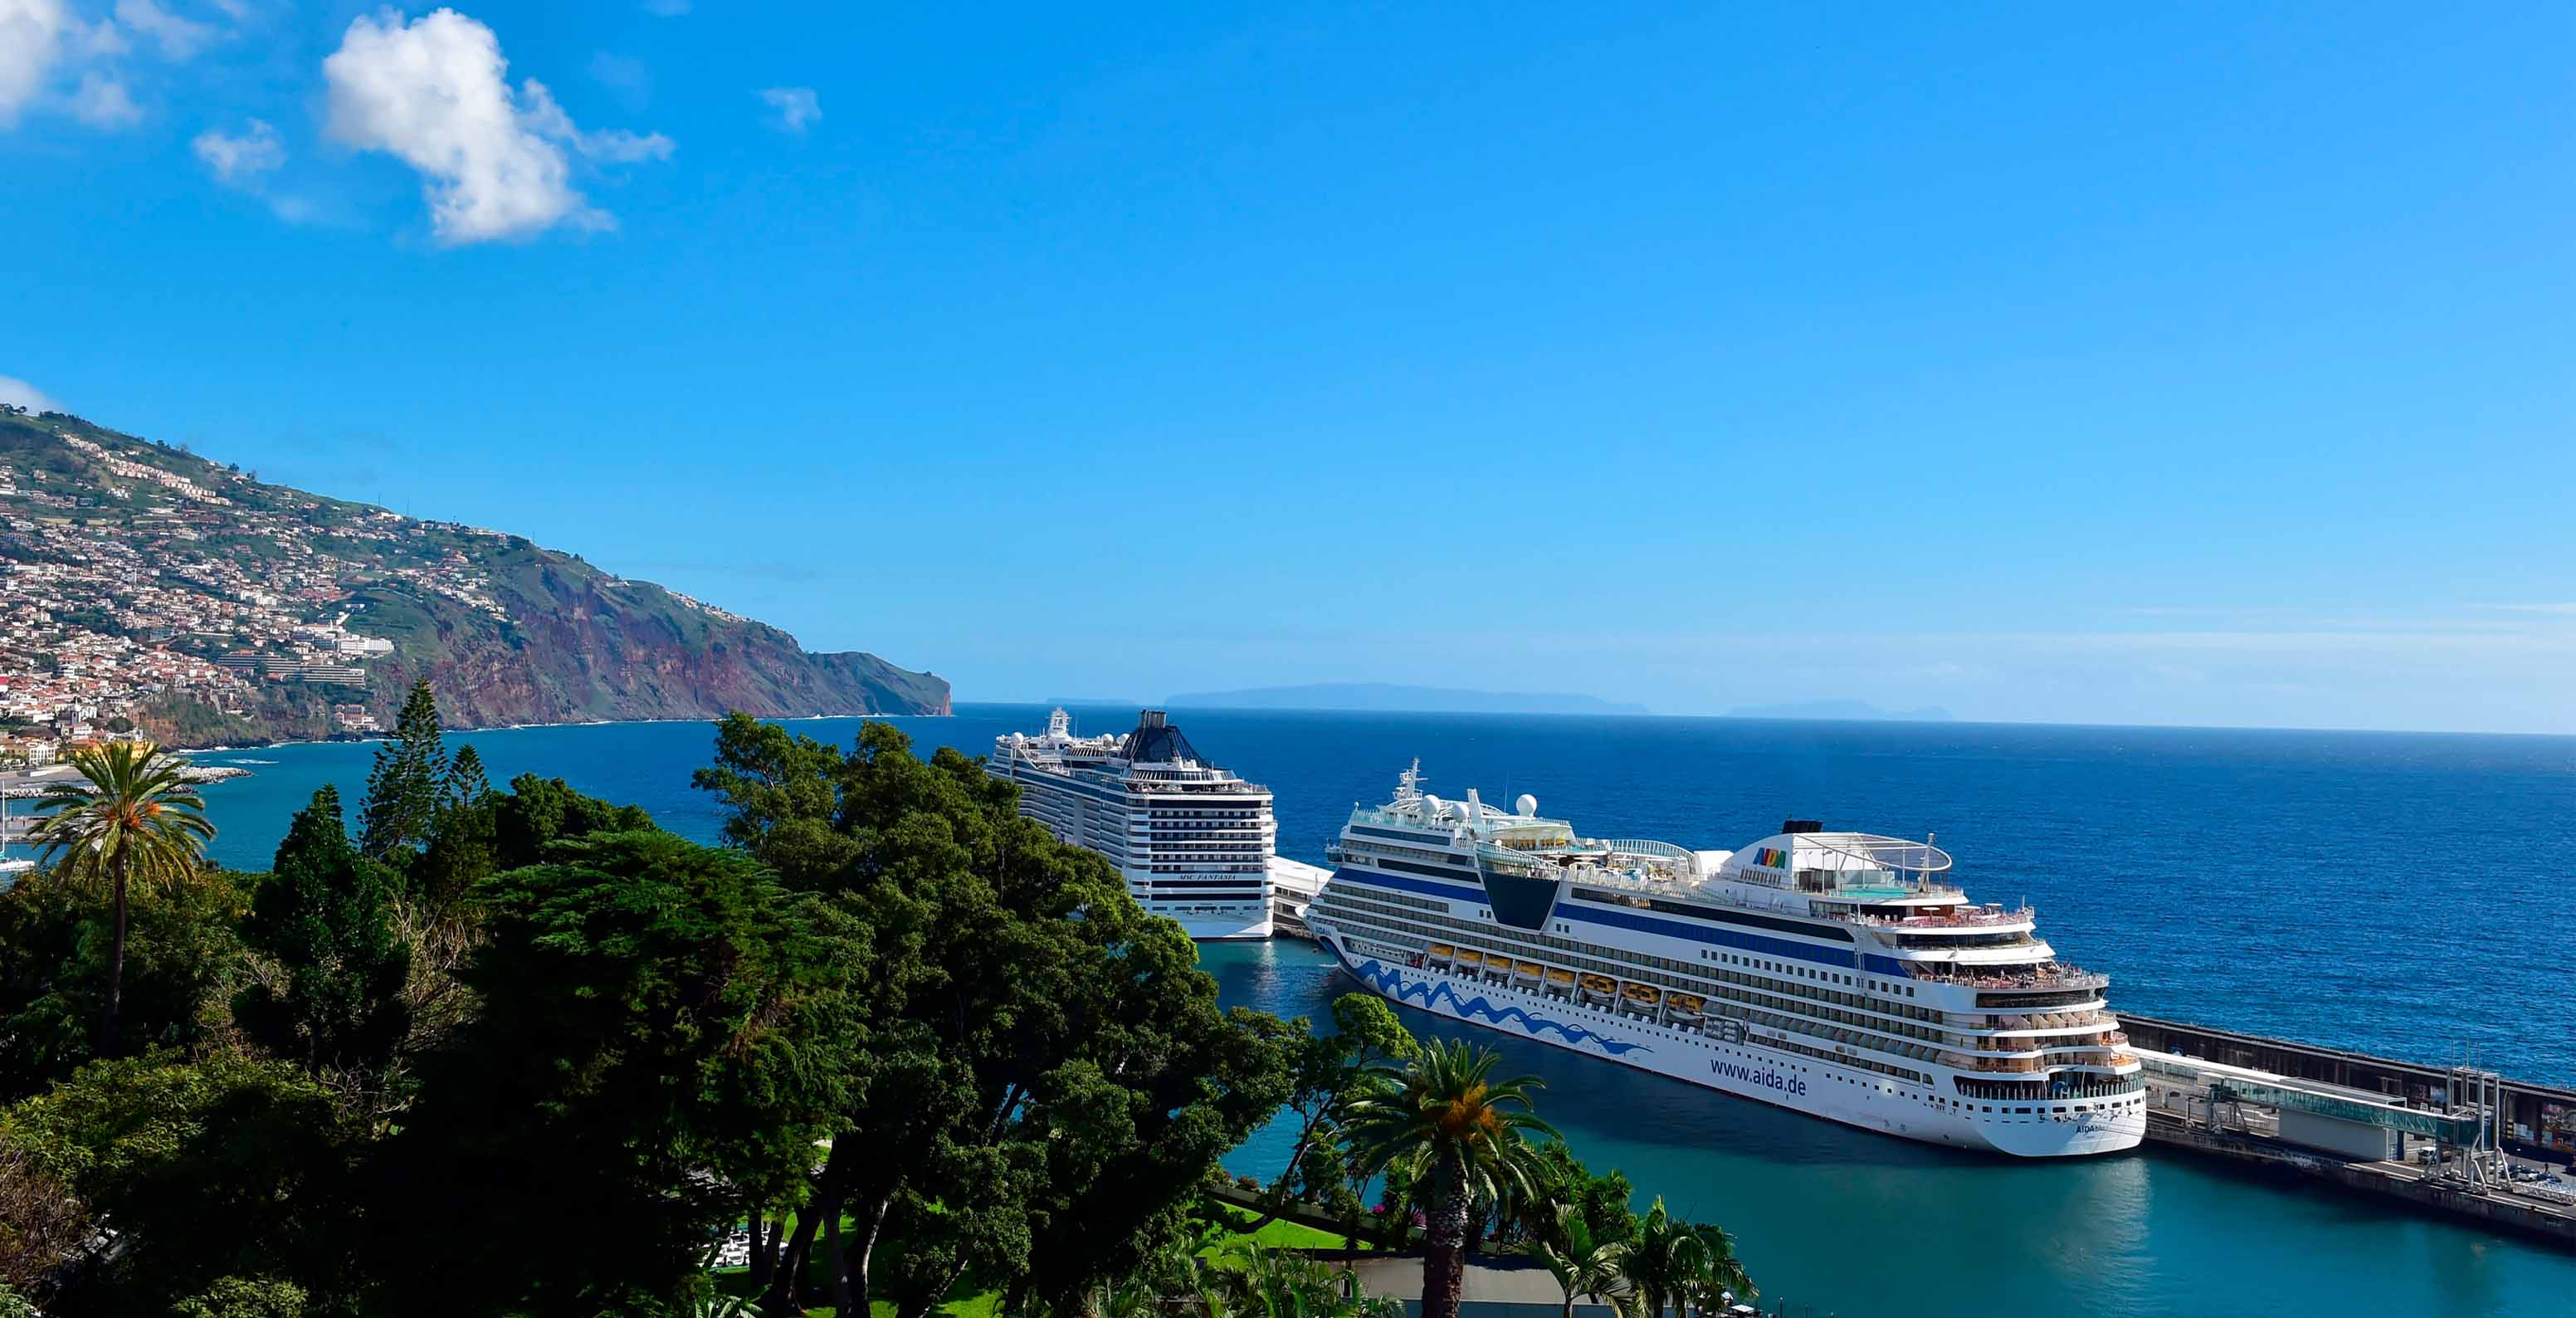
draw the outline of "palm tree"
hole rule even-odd
[[[66,759],[81,778],[52,785],[35,808],[42,816],[27,835],[57,876],[106,892],[114,913],[107,1000],[97,1048],[102,1056],[112,1054],[117,1045],[131,881],[166,887],[193,874],[215,829],[204,817],[202,799],[186,779],[187,762],[145,741],[110,743],[73,751]]]
[[[1668,1305],[1706,1291],[1711,1259],[1708,1244],[1688,1222],[1671,1217],[1659,1196],[1633,1233],[1623,1263],[1623,1273],[1638,1296],[1643,1318],[1663,1318]]]
[[[1628,1247],[1622,1242],[1596,1240],[1578,1205],[1560,1202],[1555,1208],[1554,1232],[1542,1235],[1534,1244],[1534,1255],[1548,1268],[1564,1292],[1564,1318],[1572,1318],[1576,1297],[1585,1296],[1604,1301],[1621,1314],[1627,1313],[1634,1297],[1623,1270]]]
[[[1402,1069],[1383,1068],[1394,1084],[1376,1087],[1350,1104],[1343,1123],[1360,1169],[1373,1174],[1395,1169],[1427,1192],[1429,1238],[1424,1264],[1422,1318],[1457,1318],[1463,1283],[1468,1222],[1478,1202],[1497,1203],[1510,1191],[1528,1193],[1537,1157],[1526,1135],[1556,1132],[1530,1111],[1530,1094],[1542,1084],[1535,1077],[1492,1078],[1499,1055],[1485,1048],[1436,1041]]]
[[[1731,1294],[1735,1301],[1749,1300],[1759,1293],[1737,1254],[1732,1234],[1712,1223],[1695,1223],[1688,1228],[1700,1239],[1707,1258],[1703,1276],[1694,1294],[1685,1297],[1706,1311],[1715,1312],[1725,1308],[1724,1295]]]

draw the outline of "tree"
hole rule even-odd
[[[863,1316],[878,1297],[892,1299],[899,1318],[928,1315],[969,1272],[1002,1285],[1005,1309],[1074,1308],[1172,1239],[1210,1168],[1288,1097],[1278,1021],[1223,1010],[1182,929],[1142,911],[1105,860],[1062,844],[1016,813],[1017,792],[951,749],[922,762],[890,724],[867,723],[846,755],[743,718],[719,730],[719,766],[698,780],[730,805],[726,836],[735,847],[779,865],[783,881],[824,894],[870,930],[876,953],[861,987],[866,1009],[845,1133],[811,1186],[796,1226],[772,1264],[765,1308],[793,1311],[798,1281],[818,1247],[840,1311]],[[842,1241],[836,1227],[846,1213],[858,1230]]]
[[[578,792],[561,779],[542,779],[533,774],[523,774],[511,781],[511,791],[493,799],[493,864],[502,871],[542,863],[548,843],[598,834],[652,830],[656,827],[648,813],[634,805],[619,806]]]
[[[346,1131],[328,1094],[292,1067],[219,1050],[193,1063],[162,1053],[92,1063],[51,1093],[12,1108],[0,1125],[0,1143],[24,1151],[37,1169],[60,1181],[117,1233],[119,1244],[99,1276],[84,1283],[79,1312],[158,1312],[227,1278],[282,1278],[335,1294],[346,1284],[339,1269],[352,1213],[345,1192]]]
[[[1318,1199],[1347,1187],[1337,1133],[1350,1103],[1384,1081],[1379,1068],[1385,1063],[1407,1061],[1419,1055],[1420,1047],[1382,997],[1354,991],[1337,998],[1331,1007],[1335,1028],[1330,1033],[1315,1033],[1303,1017],[1288,1024],[1292,1090],[1286,1108],[1297,1129],[1286,1166],[1270,1188],[1267,1210],[1244,1229],[1254,1232],[1267,1224],[1294,1199]]]
[[[1704,1312],[1719,1313],[1725,1306],[1724,1296],[1730,1293],[1739,1301],[1758,1295],[1759,1289],[1747,1273],[1737,1253],[1733,1235],[1712,1223],[1693,1223],[1689,1228],[1702,1242],[1706,1263],[1693,1288],[1685,1293],[1684,1300]]]
[[[246,1033],[275,1054],[298,1061],[312,1074],[380,1067],[405,1035],[410,1015],[402,994],[412,950],[395,930],[398,878],[380,862],[361,857],[346,837],[337,788],[325,785],[298,814],[275,855],[272,873],[258,890],[244,933],[247,945],[267,957],[275,971],[247,985],[234,999],[235,1017]]]
[[[491,789],[478,752],[470,743],[459,748],[441,779],[442,805],[451,806],[478,801]]]
[[[429,682],[425,679],[416,682],[399,713],[393,737],[378,746],[360,811],[360,851],[379,860],[425,841],[443,799],[451,766],[444,748],[439,712]]]
[[[1436,1041],[1401,1070],[1380,1066],[1390,1084],[1351,1103],[1346,1127],[1357,1166],[1371,1172],[1399,1171],[1426,1191],[1428,1237],[1422,1301],[1424,1318],[1456,1318],[1463,1285],[1467,1229],[1478,1204],[1497,1205],[1510,1193],[1528,1194],[1536,1167],[1528,1134],[1556,1132],[1532,1113],[1530,1094],[1542,1085],[1535,1077],[1492,1078],[1501,1056],[1482,1046]]]
[[[1564,1292],[1564,1318],[1571,1318],[1578,1295],[1600,1299],[1625,1314],[1633,1298],[1624,1271],[1628,1247],[1626,1243],[1597,1239],[1580,1206],[1561,1202],[1555,1209],[1553,1228],[1534,1242],[1533,1253],[1550,1272]]]
[[[867,1028],[847,984],[871,960],[865,931],[820,900],[787,895],[757,863],[655,830],[555,841],[548,863],[497,874],[477,891],[487,931],[464,976],[483,1010],[420,1067],[420,1095],[376,1165],[372,1197],[396,1215],[390,1237],[406,1240],[381,1300],[394,1311],[576,1313],[650,1311],[685,1303],[697,1283],[706,1240],[750,1202],[777,1202],[806,1171],[848,1100],[850,1042]]]
[[[113,912],[106,892],[69,883],[29,881],[0,892],[0,1103],[40,1093],[96,1058],[109,981]],[[249,903],[250,876],[210,870],[199,881],[134,889],[120,983],[119,1038],[126,1047],[195,1049],[207,1046],[227,1027],[223,1006],[234,990],[244,960],[238,931]]]
[[[52,785],[35,808],[42,816],[27,835],[57,878],[105,891],[114,917],[106,1002],[99,1033],[99,1053],[113,1054],[117,1046],[131,882],[162,888],[185,881],[194,875],[214,828],[204,817],[202,799],[186,779],[186,762],[148,742],[119,742],[74,751],[67,759],[81,781]]]
[[[1622,1269],[1639,1300],[1643,1318],[1662,1318],[1668,1306],[1705,1290],[1711,1261],[1707,1242],[1686,1222],[1671,1216],[1659,1196],[1640,1219],[1628,1245]]]

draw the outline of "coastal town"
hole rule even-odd
[[[406,518],[380,508],[329,501],[258,482],[256,475],[141,441],[121,445],[65,430],[39,436],[30,426],[0,452],[0,767],[39,767],[79,742],[132,734],[151,720],[184,719],[192,710],[239,717],[277,701],[287,687],[341,735],[381,731],[369,701],[370,665],[395,653],[394,640],[365,632],[353,594],[363,585],[395,583],[498,619],[507,615],[455,539],[507,539],[496,531]],[[0,406],[0,423],[25,419],[24,409]]]

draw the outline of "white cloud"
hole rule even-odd
[[[660,134],[583,133],[533,78],[523,85],[524,108],[506,80],[507,61],[491,28],[451,9],[440,9],[407,24],[393,9],[352,21],[338,50],[323,61],[328,93],[326,134],[347,146],[390,153],[422,173],[435,235],[445,243],[528,237],[562,223],[597,229],[614,223],[573,188],[563,142],[588,157],[619,162],[668,157],[672,143]]]
[[[821,117],[817,93],[813,88],[780,86],[763,89],[757,95],[777,113],[771,125],[787,132],[801,132]]]
[[[0,402],[17,406],[36,412],[61,410],[60,404],[24,380],[0,374]]]
[[[0,0],[0,129],[13,126],[22,108],[36,96],[61,51],[63,37],[70,24],[62,0]]]
[[[668,159],[676,145],[665,135],[654,133],[639,135],[626,130],[580,131],[540,82],[529,78],[521,87],[526,103],[521,112],[523,124],[540,136],[570,144],[585,157],[611,163],[629,163],[649,159]]]
[[[219,181],[228,184],[249,185],[260,176],[275,170],[284,163],[286,153],[278,131],[264,120],[248,119],[245,131],[239,136],[228,135],[217,129],[208,129],[193,139],[192,146],[196,154],[212,170]]]
[[[85,74],[69,104],[75,117],[90,127],[111,131],[138,124],[143,117],[143,110],[132,98],[124,83],[112,76],[94,71]]]
[[[182,17],[162,8],[155,0],[116,0],[113,11],[117,22],[156,41],[165,57],[177,61],[189,60],[215,38],[216,32],[211,25]]]

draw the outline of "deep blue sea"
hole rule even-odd
[[[1315,862],[1354,802],[1381,800],[1415,755],[1437,793],[1507,803],[1525,791],[1585,832],[1731,849],[1775,831],[1785,817],[1905,836],[1934,832],[1979,900],[2031,899],[2061,956],[2114,976],[2113,1007],[2436,1062],[2473,1047],[2483,1062],[2518,1078],[2576,1082],[2576,738],[1689,719],[1173,711],[1200,752],[1275,790],[1283,854]],[[2148,1153],[2067,1165],[2007,1164],[1884,1139],[1479,1030],[1549,1084],[1545,1110],[1591,1163],[1625,1167],[1642,1192],[1736,1229],[1767,1293],[1847,1315],[1992,1318],[1996,1315],[2527,1314],[2576,1318],[2576,1259],[2451,1225]],[[709,726],[668,722],[469,733],[496,782],[523,771],[563,777],[594,795],[644,804],[667,828],[711,838],[716,815],[687,779],[712,745]],[[210,754],[257,775],[208,790],[220,861],[264,868],[292,810],[325,780],[356,799],[373,750],[337,743]],[[1208,949],[1228,1002],[1317,1016],[1344,987],[1314,949],[1285,943]],[[895,720],[921,743],[985,752],[998,732],[1039,729],[1043,706],[966,706],[953,718]],[[1083,731],[1124,730],[1132,708],[1080,708]],[[1262,1171],[1281,1151],[1265,1136],[1236,1155],[1239,1170]],[[797,722],[810,736],[847,743],[855,720]]]

